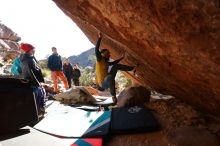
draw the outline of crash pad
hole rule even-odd
[[[105,98],[103,96],[103,99],[97,98],[96,97],[97,101],[92,103],[93,105],[105,107],[108,106],[115,105],[115,104],[112,99],[111,97]]]
[[[111,132],[116,133],[131,133],[144,132],[148,132],[155,131],[159,129],[159,125],[157,121],[151,111],[143,106],[134,106],[130,107],[126,107],[114,108],[112,109],[111,126]]]
[[[88,111],[99,111],[100,109],[101,108],[97,106],[93,106],[81,105],[71,105],[71,107],[75,107],[74,108]]]
[[[26,80],[11,78],[1,78],[0,81],[0,109],[1,113],[0,128],[0,135],[4,133],[8,133],[8,132],[17,130],[22,127],[32,124],[38,121],[37,111],[35,97],[31,88],[30,82]]]
[[[95,138],[91,139],[90,137],[90,139],[89,138],[85,139],[79,139],[74,142],[75,143],[70,146],[102,146],[102,139],[100,138]]]
[[[87,138],[83,139],[79,138],[72,138],[68,139],[64,138],[58,138],[44,133],[32,128],[28,126],[27,126],[24,128],[20,129],[22,131],[16,133],[12,133],[9,135],[5,136],[5,137],[3,140],[1,138],[0,144],[2,146],[102,146],[102,138]],[[2,136],[0,136],[0,138],[4,137]],[[22,132],[23,129],[24,132]]]
[[[21,134],[21,131],[20,134],[14,133],[12,133],[6,137],[4,138],[6,139],[1,140],[0,145],[3,146],[66,146],[56,141],[54,137],[38,131],[30,127],[26,127],[22,129],[19,130],[23,131],[25,130],[28,131]],[[19,133],[18,130],[17,132]]]
[[[91,112],[78,109],[74,108],[70,106],[66,106],[56,101],[54,101],[46,110],[46,114],[44,118],[39,123],[34,126],[34,128],[46,133],[62,137],[102,137],[106,136],[109,132],[110,121],[111,115],[111,111],[107,111]]]

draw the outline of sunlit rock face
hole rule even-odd
[[[138,67],[136,80],[143,85],[161,93],[173,95],[188,102],[202,110],[220,114],[220,23],[220,0],[128,0],[54,0],[58,7],[77,24],[93,43],[96,42],[98,30],[104,34],[104,38],[102,43],[102,47],[110,49],[113,58],[118,58],[122,53],[126,52],[126,58],[124,63],[132,65],[139,63],[140,67]]]
[[[14,32],[9,28],[3,24],[1,22],[0,25],[0,57],[1,57],[5,60],[11,59],[13,60],[19,53],[19,49],[18,40],[19,42],[21,38]]]

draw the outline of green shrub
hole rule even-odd
[[[51,75],[50,71],[48,69],[44,68],[43,67],[42,72],[44,78],[49,78]]]
[[[115,79],[117,84],[116,83],[117,87],[117,91],[120,92],[125,88],[129,86],[131,86],[132,82],[131,79],[127,78],[123,73],[119,71],[117,74]]]
[[[83,86],[88,86],[94,83],[95,83],[95,73],[94,68],[92,68],[86,67],[88,68],[81,69],[81,70],[80,85]]]

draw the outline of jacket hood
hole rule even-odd
[[[22,54],[21,54],[19,58],[20,58],[21,62],[25,61],[24,60],[32,58],[32,56],[26,53]]]

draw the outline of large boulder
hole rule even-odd
[[[90,104],[96,101],[96,100],[88,91],[85,87],[81,86],[77,86],[73,88],[68,90],[65,92],[60,93],[54,96],[55,99],[65,104]]]
[[[213,113],[220,114],[220,52],[220,5],[219,0],[155,0],[78,0],[54,0],[58,7],[76,23],[95,45],[97,38],[97,34],[100,30],[104,35],[103,41],[101,47],[109,48],[113,58],[118,58],[122,53],[126,52],[126,58],[124,63],[132,65],[139,63],[140,67],[137,70],[137,75],[136,80],[143,85],[164,94],[169,94],[181,98],[191,104],[205,111]]]
[[[22,40],[21,39],[19,36],[8,27],[1,23],[0,24],[0,57],[1,57],[6,61],[10,59],[13,60],[20,52],[18,41]]]
[[[119,107],[132,106],[139,105],[143,105],[144,103],[149,102],[150,98],[151,92],[144,87],[142,86],[133,86],[129,87],[125,89],[119,94],[118,99],[117,106]]]

